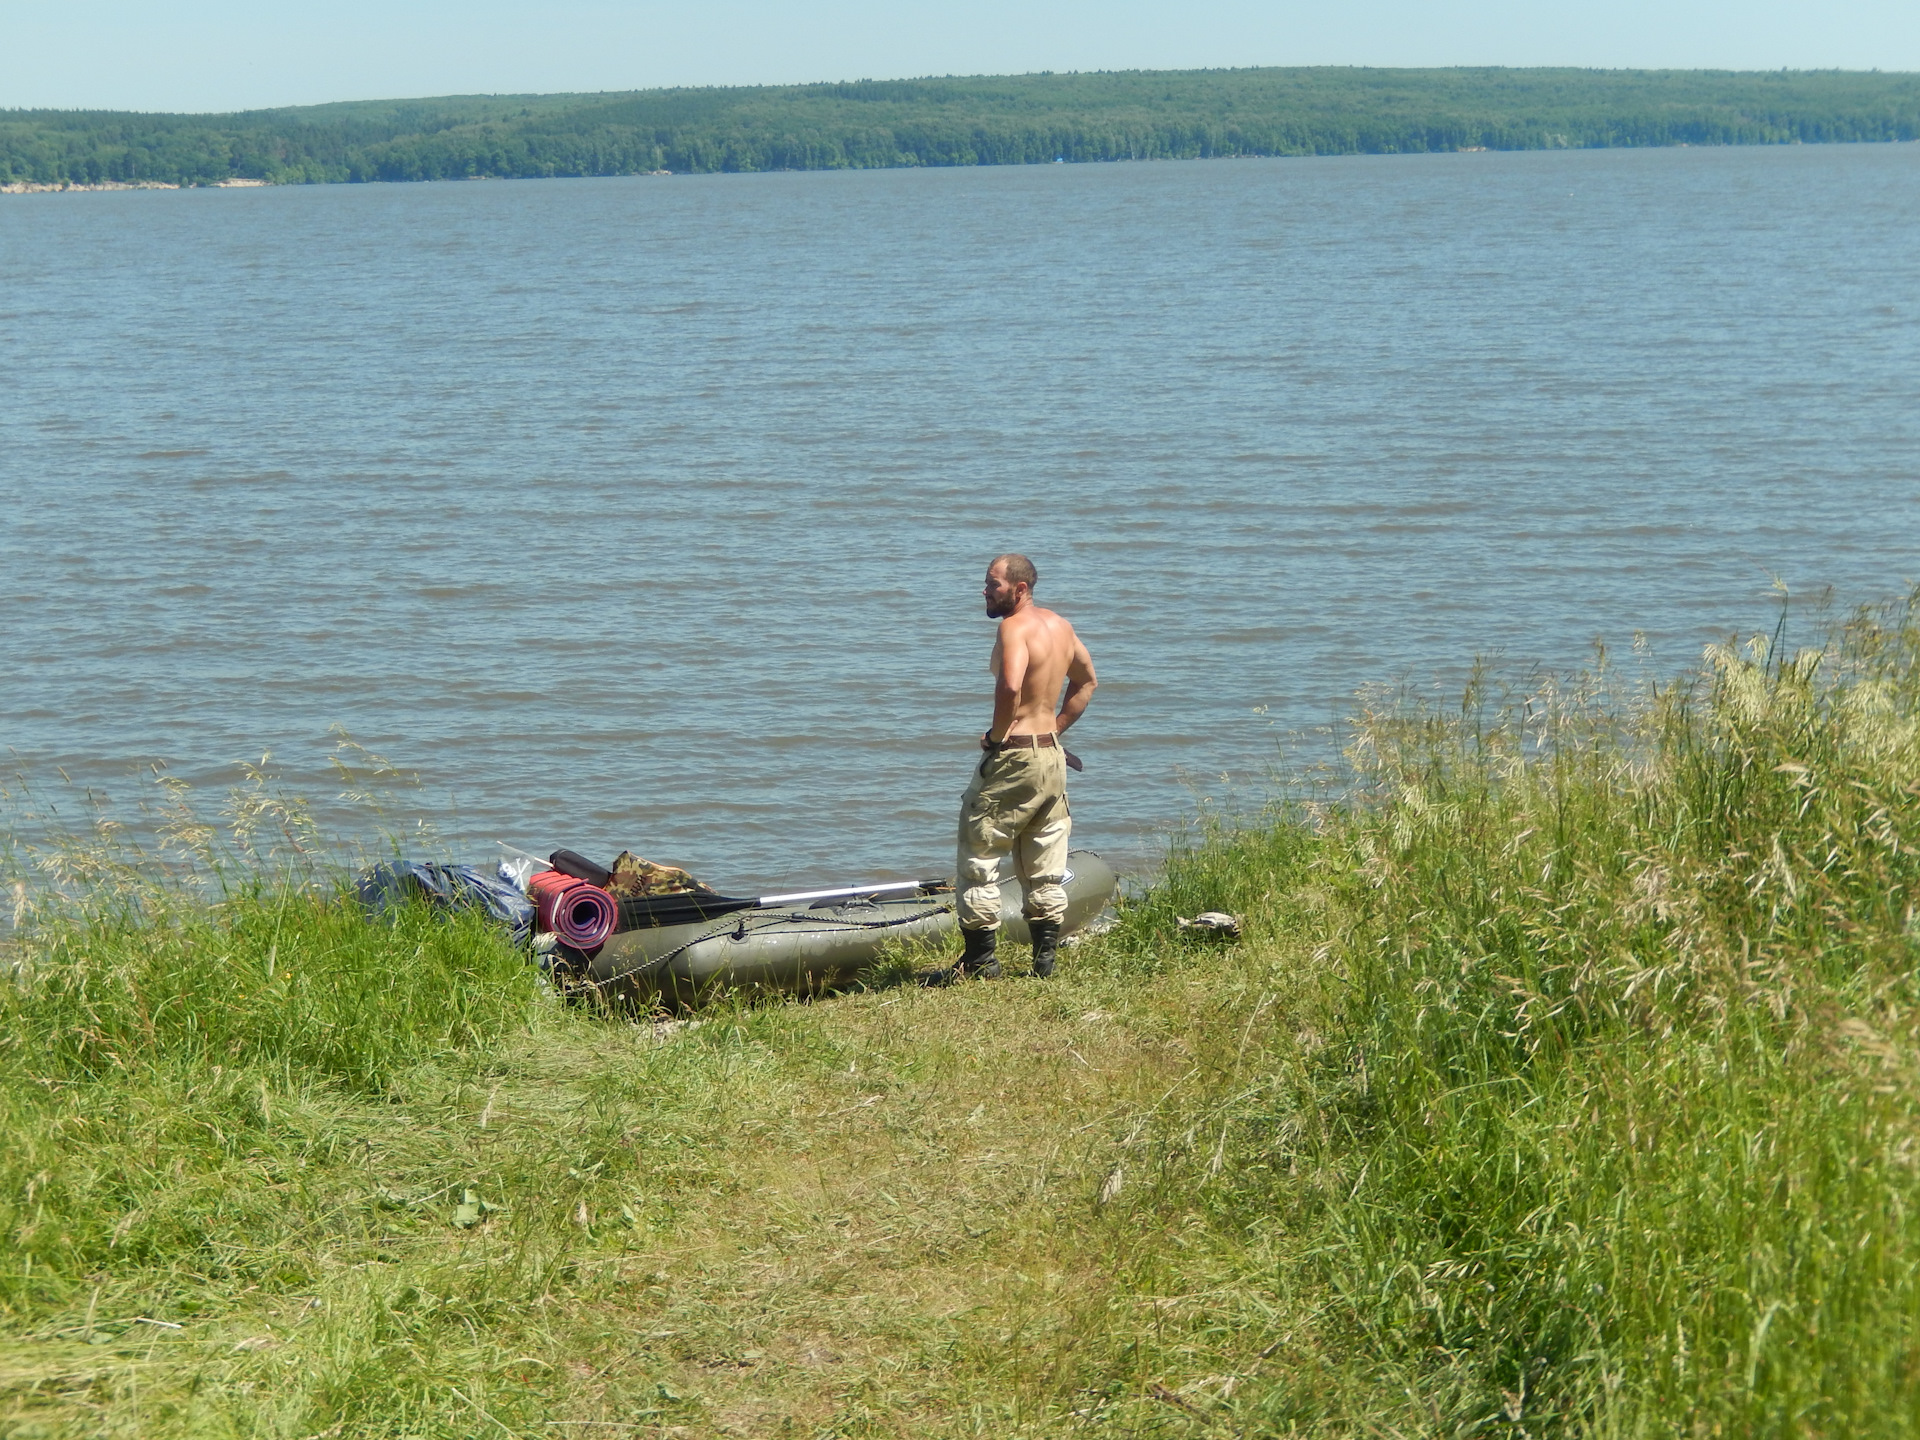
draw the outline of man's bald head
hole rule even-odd
[[[1028,585],[1030,591],[1037,583],[1037,571],[1028,557],[1017,553],[1006,553],[995,558],[991,563],[989,569],[1000,567],[1005,578],[1011,583]]]

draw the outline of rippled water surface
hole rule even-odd
[[[679,861],[726,886],[940,871],[989,692],[978,576],[997,550],[1024,549],[1093,649],[1103,684],[1074,745],[1088,761],[1073,795],[1080,842],[1140,856],[1206,792],[1274,763],[1279,736],[1335,722],[1363,683],[1454,676],[1480,651],[1565,668],[1642,630],[1670,670],[1710,639],[1770,624],[1769,584],[1876,600],[1920,574],[1920,145],[1442,156],[0,197],[0,633],[6,637],[0,737],[43,779],[57,767],[131,801],[142,761],[212,786],[267,749],[292,786],[325,801],[331,724],[421,773],[418,802],[475,854],[491,839]]]

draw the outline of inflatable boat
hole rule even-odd
[[[718,991],[816,992],[850,984],[892,945],[954,937],[957,925],[952,884],[944,880],[882,884],[746,899],[698,893],[620,900],[615,931],[591,953],[548,941],[547,964],[562,988],[614,1001],[642,1004],[691,1002]],[[1070,934],[1092,921],[1112,899],[1117,883],[1114,870],[1093,851],[1074,851],[1063,882],[1069,901],[1061,933]],[[1018,879],[1002,879],[1002,938],[1027,944],[1028,932],[1020,913],[1023,891]]]

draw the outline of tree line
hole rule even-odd
[[[0,182],[211,184],[230,179],[309,183],[967,165],[1599,147],[1908,141],[1920,137],[1920,74],[1867,72],[1600,71],[1565,69],[1401,70],[1319,67],[1159,72],[1110,72],[644,91],[590,95],[490,96],[352,103],[212,115],[0,110]]]

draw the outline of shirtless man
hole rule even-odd
[[[1052,974],[1066,898],[1063,884],[1071,825],[1065,786],[1066,753],[1059,736],[1082,715],[1097,683],[1090,655],[1066,619],[1033,603],[1037,572],[1025,556],[1007,553],[992,561],[982,590],[988,616],[1000,621],[990,663],[995,679],[993,722],[980,741],[984,755],[965,794],[960,814],[956,888],[965,951],[956,966],[933,977],[940,984],[973,976],[1000,977],[995,949],[1001,907],[997,876],[1002,857],[1011,854],[1025,887],[1024,913],[1031,936],[1035,976]]]

